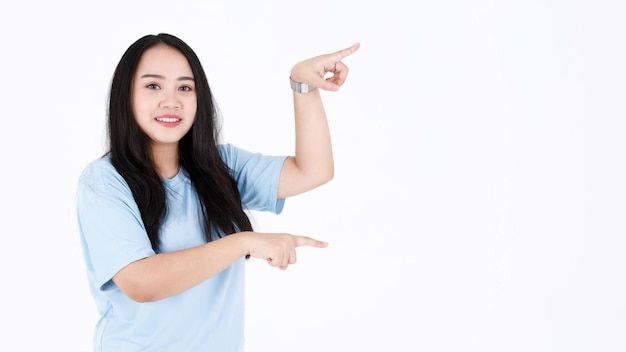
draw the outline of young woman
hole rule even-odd
[[[131,45],[122,56],[114,73],[110,92],[108,116],[109,152],[86,166],[80,178],[77,197],[77,217],[90,286],[100,317],[94,332],[94,351],[242,351],[244,343],[244,273],[246,257],[261,259],[282,270],[296,262],[296,248],[303,246],[325,248],[327,243],[308,237],[289,234],[254,232],[245,210],[281,212],[286,198],[311,190],[329,181],[333,176],[333,158],[327,121],[319,90],[336,91],[345,81],[349,68],[341,61],[360,47],[357,43],[345,49],[299,62],[291,70],[296,132],[296,147],[294,156],[271,156],[250,152],[229,144],[218,144],[216,107],[202,66],[194,51],[182,40],[169,34],[145,35]]]

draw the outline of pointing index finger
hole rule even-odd
[[[308,246],[309,247],[324,248],[328,246],[328,242],[321,241],[305,236],[297,236],[295,245],[298,247]]]
[[[334,57],[336,61],[340,61],[344,58],[350,55],[360,48],[360,42],[356,42],[351,46],[347,48],[338,51],[334,53]]]

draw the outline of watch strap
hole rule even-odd
[[[315,86],[300,82],[295,81],[289,77],[291,89],[296,92],[300,93],[305,94],[312,91],[316,89],[316,87]]]

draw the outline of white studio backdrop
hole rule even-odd
[[[3,285],[0,298],[0,351],[90,351],[96,312],[88,290],[74,212],[77,179],[84,165],[104,153],[106,96],[113,69],[126,47],[146,33],[170,32],[187,41],[200,55],[223,115],[223,139],[253,151],[282,155],[293,152],[292,101],[287,79],[291,66],[301,59],[341,49],[359,40],[362,48],[344,61],[351,69],[347,84],[338,92],[323,94],[332,131],[336,160],[336,179],[317,190],[288,200],[283,215],[251,214],[258,231],[304,234],[331,242],[327,249],[302,249],[298,263],[283,272],[251,259],[247,267],[247,351],[371,351],[487,352],[626,351],[626,256],[625,116],[626,62],[624,10],[618,1],[556,1],[452,0],[420,2],[296,1],[198,1],[191,4],[160,1],[111,1],[96,3],[63,0],[5,3],[0,12],[3,41],[0,70],[0,96],[5,124],[0,133],[3,253],[0,262]]]

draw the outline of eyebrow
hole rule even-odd
[[[164,79],[166,78],[162,75],[154,74],[145,74],[140,77],[141,78],[153,78]],[[182,76],[177,78],[177,81],[185,81],[189,80],[190,81],[194,81],[194,78],[192,77],[186,76]]]

